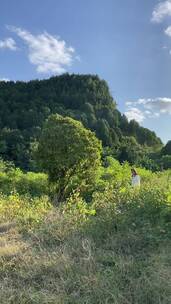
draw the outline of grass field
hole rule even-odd
[[[89,204],[78,193],[74,193],[65,203],[58,207],[53,205],[48,195],[46,176],[33,174],[29,176],[13,171],[13,188],[9,190],[7,183],[11,185],[9,179],[12,173],[4,172],[0,175],[1,186],[0,205],[0,304],[64,304],[110,304],[171,304],[171,197],[169,172],[154,174],[143,169],[139,169],[142,180],[141,190],[133,190],[129,185],[129,179],[130,169],[127,163],[122,167],[116,162],[111,160],[110,166],[102,170],[100,178],[97,183]]]

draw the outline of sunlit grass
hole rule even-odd
[[[171,304],[171,261],[170,257],[171,247],[171,209],[169,184],[165,183],[169,178],[163,174],[157,176],[144,171],[143,184],[139,191],[135,191],[127,185],[129,169],[128,164],[123,168],[124,173],[118,171],[122,169],[117,165],[118,170],[116,180],[112,182],[115,168],[111,169],[110,175],[105,176],[105,191],[99,182],[88,206],[78,192],[73,194],[63,206],[55,207],[47,196],[31,197],[28,193],[21,195],[15,192],[9,194],[1,194],[0,199],[0,304],[6,304],[86,304]],[[106,185],[109,179],[110,185]]]

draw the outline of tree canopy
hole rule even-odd
[[[63,116],[67,116],[80,121],[86,128],[95,132],[97,137],[102,141],[104,147],[108,146],[112,148],[120,144],[125,136],[129,137],[131,136],[135,138],[138,144],[155,149],[162,146],[161,140],[151,131],[142,127],[135,121],[128,122],[127,118],[118,111],[114,100],[110,93],[107,83],[96,75],[74,75],[65,74],[44,80],[35,80],[27,82],[0,82],[0,157],[8,161],[14,161],[14,164],[26,170],[34,170],[32,158],[32,148],[35,142],[39,139],[44,121],[48,118],[49,115],[57,113]]]
[[[169,141],[168,141],[164,147],[163,147],[161,152],[163,156],[164,155],[171,155],[171,140]]]
[[[72,189],[78,185],[90,185],[96,177],[98,166],[99,168],[100,163],[102,148],[100,141],[95,136],[93,132],[84,128],[81,122],[80,122],[68,117],[63,117],[57,114],[53,114],[48,119],[44,125],[40,138],[37,151],[37,157],[42,170],[48,173],[50,183],[57,184],[59,192],[61,193],[65,192],[68,187],[72,185]]]

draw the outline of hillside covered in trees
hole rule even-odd
[[[82,122],[85,127],[95,132],[97,137],[101,139],[104,149],[104,153],[112,155],[121,161],[127,160],[131,163],[136,163],[146,165],[151,163],[149,156],[154,158],[153,154],[162,149],[162,143],[155,133],[147,129],[142,127],[135,121],[128,122],[127,118],[118,111],[116,107],[116,103],[111,96],[107,83],[97,76],[91,75],[75,75],[63,74],[63,75],[44,80],[35,80],[28,82],[0,82],[0,157],[6,160],[12,161],[18,166],[26,170],[35,170],[34,163],[32,156],[38,137],[39,138],[42,126],[44,122],[50,114],[57,113],[63,116],[68,116],[73,118]]]

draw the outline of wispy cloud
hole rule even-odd
[[[3,82],[7,82],[11,80],[7,78],[0,78],[0,82],[5,81]]]
[[[136,101],[130,101],[126,102],[127,109],[125,113],[129,120],[134,119],[140,123],[147,118],[155,118],[159,117],[163,114],[167,114],[171,115],[171,98],[161,97],[157,98],[139,99]]]
[[[154,9],[152,13],[152,16],[151,21],[155,23],[160,23],[164,21],[166,17],[171,17],[171,0],[166,0],[168,1],[159,2]],[[169,26],[165,29],[164,33],[171,38],[171,26]],[[169,49],[168,47],[164,46],[163,49]],[[170,52],[169,50],[170,54],[171,54],[171,49]]]
[[[75,51],[73,47],[67,46],[65,41],[60,39],[59,37],[53,36],[46,32],[38,35],[34,35],[28,31],[24,29],[18,28],[19,27],[8,26],[8,29],[18,35],[18,37],[22,39],[28,48],[28,56],[30,63],[36,66],[37,73],[55,73],[60,74],[66,71],[66,68],[72,64]]]
[[[171,26],[170,26],[165,30],[165,34],[169,36],[170,38],[171,36]]]
[[[154,112],[154,111],[158,113],[159,115],[163,113],[170,114],[171,116],[171,98],[164,97],[161,97],[152,99],[151,98],[147,99],[140,99],[136,102],[137,106],[138,104],[143,106],[146,109],[150,110],[152,115]]]
[[[157,4],[153,11],[151,21],[157,23],[159,23],[163,21],[165,17],[170,16],[171,16],[171,0],[166,0],[168,1],[161,2]]]
[[[13,38],[7,38],[4,40],[0,40],[0,49],[9,49],[13,51],[16,51],[17,49],[16,43]]]
[[[130,122],[130,120],[135,120],[140,123],[142,123],[144,121],[145,117],[143,112],[139,109],[135,107],[130,107],[125,113],[125,114]]]

